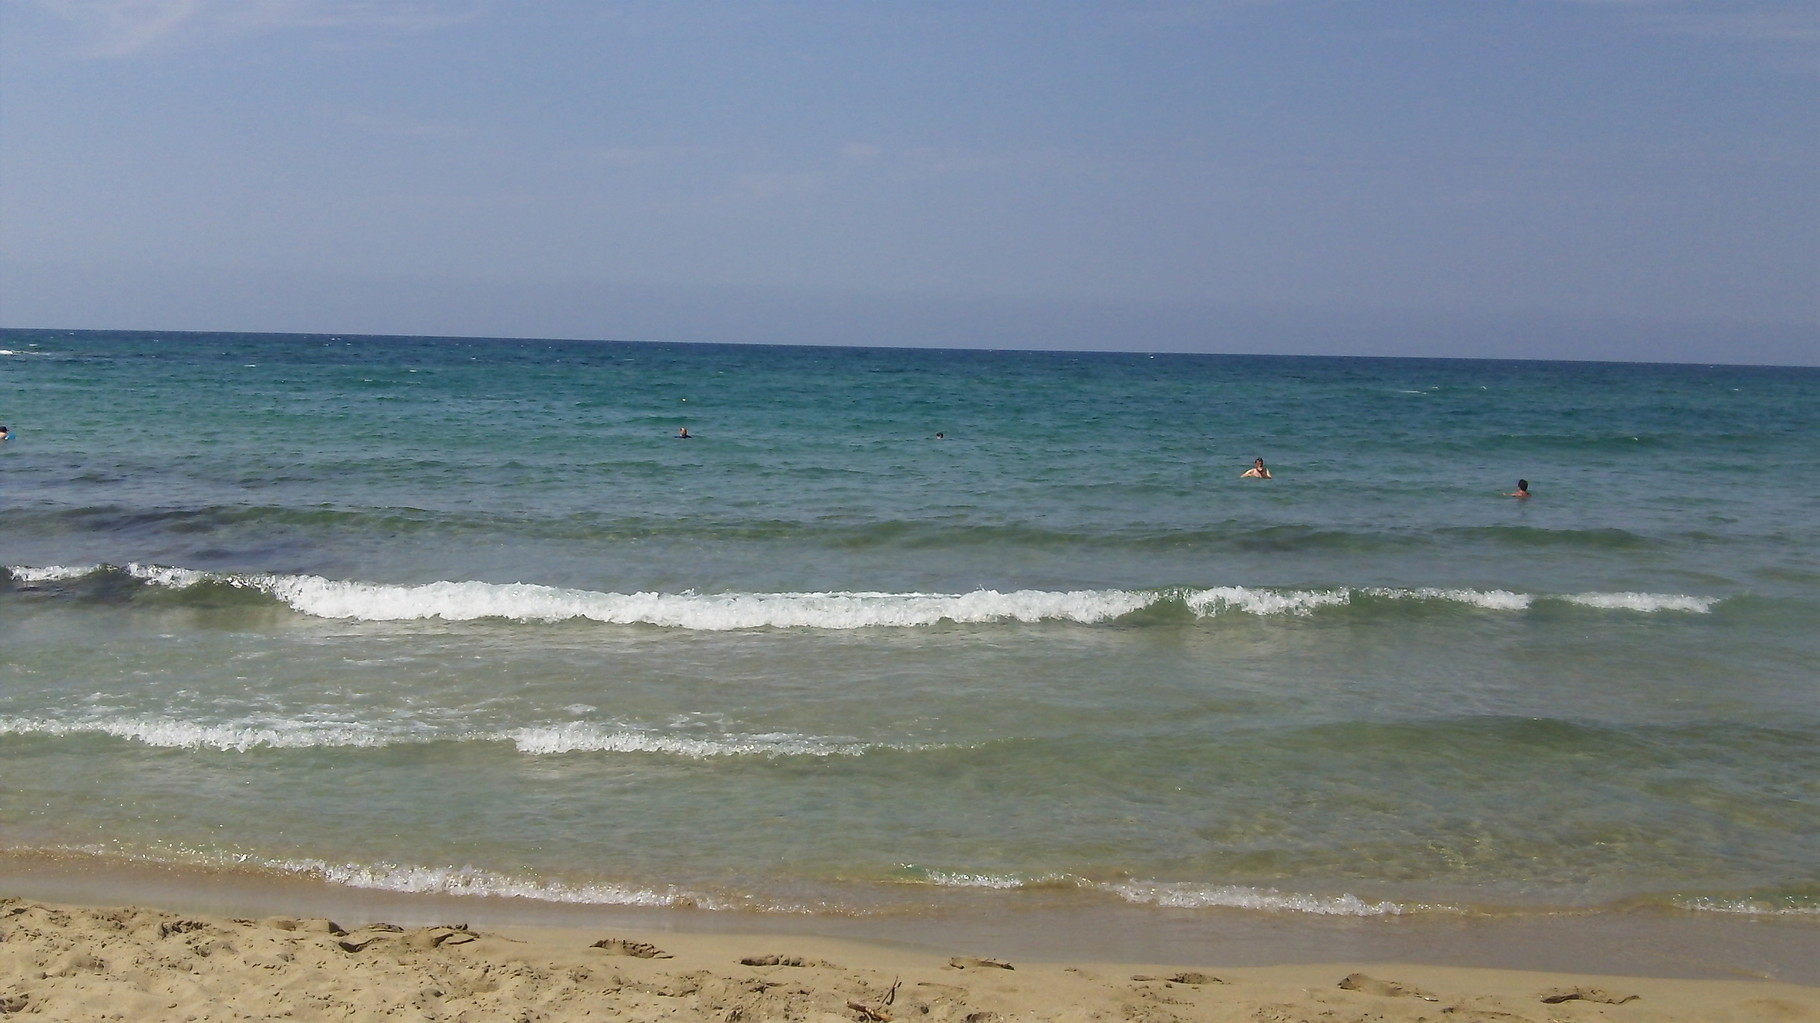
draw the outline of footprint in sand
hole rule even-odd
[[[1618,995],[1596,988],[1566,988],[1547,991],[1540,997],[1540,1001],[1546,1004],[1557,1004],[1577,1000],[1608,1004],[1621,1004],[1638,999],[1640,996],[1633,994]]]
[[[419,949],[432,949],[465,944],[478,940],[479,936],[470,931],[465,924],[452,927],[429,927],[416,929],[402,934],[400,941],[408,947]]]
[[[1225,984],[1224,980],[1215,976],[1197,972],[1187,971],[1160,978],[1152,975],[1133,975],[1131,979],[1135,982],[1155,982],[1160,980],[1166,982],[1187,985]]]
[[[416,950],[424,951],[476,941],[480,937],[469,930],[465,924],[452,927],[427,927],[408,931],[391,924],[374,924],[337,942],[337,946],[350,953],[358,953],[376,944],[399,945]]]
[[[1015,969],[1011,964],[997,959],[978,957],[954,957],[949,960],[948,966],[957,969],[982,968],[992,968],[1008,970]]]
[[[838,968],[827,961],[780,955],[767,955],[761,956],[741,958],[740,964],[749,966],[776,966]]]
[[[1413,997],[1428,1001],[1440,1001],[1437,997],[1412,987],[1397,982],[1380,980],[1361,973],[1354,973],[1342,979],[1338,984],[1340,988],[1383,997]]]
[[[627,956],[648,959],[664,959],[673,958],[670,954],[646,943],[614,938],[606,938],[591,944],[589,948],[598,948],[611,955]]]

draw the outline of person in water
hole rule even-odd
[[[1271,479],[1272,475],[1265,465],[1264,461],[1261,457],[1255,459],[1253,467],[1242,473],[1241,478],[1248,478]]]
[[[10,439],[10,429],[6,426],[0,425],[0,442],[4,442]]]
[[[687,427],[685,426],[680,429],[678,434],[676,435],[676,439],[692,439]]]
[[[1517,490],[1505,496],[1521,499],[1526,499],[1531,496],[1528,487],[1528,481],[1525,479],[1518,479],[1516,486]]]

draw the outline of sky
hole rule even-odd
[[[1807,0],[103,0],[0,0],[0,326],[530,337],[912,346],[1820,364],[1820,5]]]

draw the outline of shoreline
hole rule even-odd
[[[215,1021],[256,1019],[472,1021],[506,1019],[556,1023],[608,1019],[932,1021],[938,1022],[1134,1020],[1163,1023],[1358,1019],[1400,1023],[1447,1018],[1539,1023],[1600,1020],[1669,1023],[1676,1021],[1820,1020],[1820,988],[1767,979],[1686,979],[1441,965],[1366,957],[1266,965],[1214,965],[1196,955],[1146,962],[1083,958],[1055,961],[980,953],[958,940],[944,950],[918,943],[739,927],[713,933],[684,927],[480,925],[465,921],[419,926],[276,914],[257,919],[28,900],[0,895],[0,1013],[56,1018]]]
[[[0,854],[0,1012],[56,1018],[224,1021],[249,1019],[536,1020],[545,1023],[608,1019],[1017,1021],[1021,1020],[1278,1021],[1369,1019],[1391,1023],[1447,1018],[1566,1023],[1573,1021],[1820,1020],[1820,927],[1807,918],[1730,918],[1655,912],[1452,919],[1338,918],[1136,907],[1120,912],[1020,899],[992,911],[845,917],[530,902],[526,900],[357,890],[306,879],[254,879],[228,871],[184,870]]]
[[[1366,961],[1699,980],[1772,980],[1820,988],[1820,920],[1812,915],[1753,915],[1666,910],[1662,908],[1470,915],[1354,916],[1225,909],[1090,904],[1044,892],[1007,893],[966,906],[864,915],[753,912],[668,906],[549,902],[526,898],[352,888],[310,877],[255,874],[234,870],[0,849],[0,896],[79,906],[139,906],[166,912],[253,919],[277,915],[333,918],[351,927],[377,922],[416,927],[459,921],[490,928],[617,928],[649,933],[709,936],[736,933],[884,943],[936,953],[1012,956],[1028,961],[1161,962],[1256,967],[1306,963]]]

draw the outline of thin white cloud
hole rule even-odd
[[[1750,46],[1763,54],[1770,65],[1785,70],[1820,74],[1820,5],[1800,4],[1771,9],[1726,8],[1718,10],[1668,10],[1657,13],[1651,20],[1664,31]]]
[[[195,21],[203,6],[203,0],[40,0],[40,5],[49,13],[69,23],[81,37],[83,50],[92,56],[111,57],[142,51],[178,34]]]
[[[1668,34],[1699,37],[1717,43],[1733,45],[1772,68],[1799,73],[1820,74],[1820,5],[1807,0],[1574,0],[1580,3],[1624,10],[1636,24],[1648,30]]]
[[[42,9],[73,27],[78,36],[80,49],[89,56],[109,58],[288,31],[421,32],[469,21],[481,12],[481,0],[199,0],[37,0]]]

